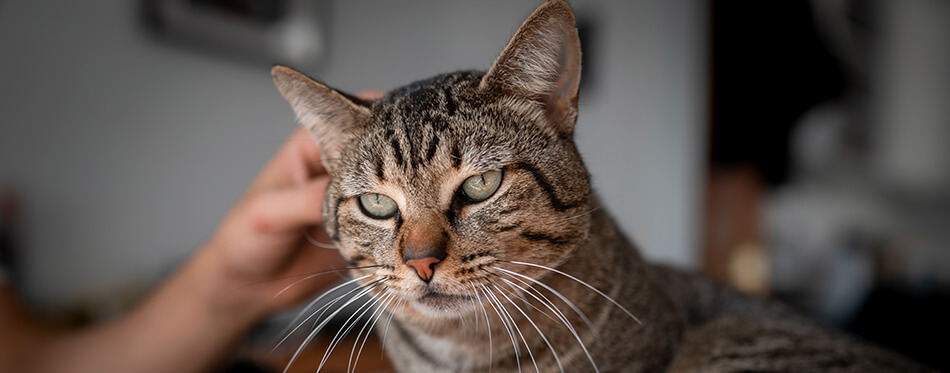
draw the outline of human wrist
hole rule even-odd
[[[254,286],[255,282],[260,281],[239,270],[229,263],[222,243],[212,240],[200,249],[194,259],[195,273],[199,275],[198,283],[205,283],[203,293],[198,296],[207,302],[209,308],[217,315],[231,315],[235,317],[246,319],[253,322],[264,317],[271,312],[268,297],[262,295]]]

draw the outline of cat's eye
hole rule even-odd
[[[394,200],[387,196],[376,193],[368,193],[360,196],[359,200],[361,208],[365,214],[373,218],[380,219],[386,219],[395,215],[398,210],[398,208]]]
[[[488,199],[497,191],[501,183],[502,177],[502,172],[498,170],[493,170],[477,175],[468,178],[462,183],[461,190],[464,196],[471,202],[480,202]]]

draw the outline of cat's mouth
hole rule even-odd
[[[427,290],[424,294],[417,299],[416,302],[424,306],[435,309],[444,310],[451,308],[458,308],[460,304],[467,304],[473,301],[472,297],[464,295],[460,295],[446,294],[431,290]]]

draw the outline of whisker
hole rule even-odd
[[[520,350],[519,346],[515,340],[515,337],[513,332],[509,325],[509,321],[501,313],[496,305],[492,300],[488,293],[486,286],[483,284],[479,284],[482,288],[482,292],[485,296],[485,298],[488,303],[499,317],[512,344],[514,352],[519,373],[521,372],[520,354]]]
[[[621,305],[615,300],[591,285],[575,277],[562,271],[549,267],[537,264],[517,261],[502,261],[508,263],[535,267],[548,270],[559,274],[573,280],[578,283],[592,290],[612,303],[627,314],[630,317],[635,320],[638,324],[642,325],[642,322],[631,312]]]
[[[315,272],[308,272],[271,278],[269,279],[249,283],[237,288],[237,290],[283,280],[300,277],[304,277],[304,281],[321,275],[339,272],[354,269],[360,269],[381,267],[383,265],[371,265],[373,266],[350,267],[339,268]]]
[[[360,347],[360,351],[356,353],[356,361],[358,362],[363,352],[363,346],[365,346],[367,341],[372,333],[373,329],[376,328],[376,323],[385,316],[386,312],[390,305],[396,304],[393,308],[393,312],[395,312],[395,307],[398,307],[402,300],[396,293],[392,293],[389,300],[388,300],[379,313],[372,325],[370,325],[370,330],[366,333],[366,337],[363,338],[363,343]],[[353,365],[353,371],[356,372],[356,362]]]
[[[535,359],[531,350],[530,346],[527,341],[514,319],[498,298],[491,291],[487,291],[488,295],[495,300],[501,310],[506,316],[510,322],[513,328],[521,338],[521,339],[525,346],[525,348],[535,368],[537,373],[540,373]],[[519,364],[519,372],[520,370],[520,362]]]
[[[371,300],[358,307],[356,311],[354,311],[344,323],[342,328],[339,330],[331,341],[316,371],[319,372],[326,363],[333,350],[341,343],[344,338],[366,314],[369,310],[373,309],[373,305],[379,302],[381,298],[380,293],[372,296]]]
[[[335,303],[340,299],[352,293],[361,289],[360,287],[355,288],[344,294],[339,296],[325,305],[309,314],[307,318],[302,321],[301,320],[308,310],[318,303],[325,297],[342,288],[373,275],[367,275],[344,282],[326,291],[307,304],[291,321],[279,335],[284,335],[284,337],[278,341],[272,351],[274,351],[311,318],[315,316],[321,310]],[[296,327],[292,327],[292,325],[297,325]]]
[[[529,307],[537,311],[552,321],[560,321],[551,316],[545,311],[540,309],[529,302],[524,296],[525,293],[530,296],[550,309],[552,308],[544,301],[529,291],[530,285],[524,284],[528,287],[519,286],[511,281],[497,274],[489,272],[491,274],[495,276],[504,283],[514,290],[506,290],[511,296],[517,296]],[[540,296],[544,297],[543,294]]]
[[[491,373],[492,368],[494,364],[493,357],[493,351],[492,332],[490,323],[487,311],[478,293],[477,289],[474,284],[470,282],[469,285],[471,285],[475,296],[474,297],[478,302],[481,306],[485,320],[487,332],[489,343],[489,373]]]
[[[501,277],[502,276],[491,271],[485,271],[488,273],[496,277],[504,282],[507,288],[501,288],[507,291],[510,296],[517,297],[524,304],[529,307],[536,310],[540,313],[553,321],[554,321],[553,317],[548,314],[544,311],[534,306],[526,296],[527,290],[526,288],[511,285],[515,285],[506,279]],[[525,284],[526,287],[530,288],[530,285]],[[533,298],[538,299],[537,296]]]
[[[574,312],[580,316],[591,331],[596,335],[597,331],[592,322],[574,303],[561,293],[548,285],[540,281],[525,275],[499,267],[491,266],[491,268],[499,270],[513,276],[519,277],[532,282],[544,288],[556,296],[568,305]]]
[[[370,266],[353,267],[328,270],[310,274],[305,277],[294,282],[286,286],[281,290],[272,297],[276,298],[293,287],[303,282],[325,274],[334,273],[351,270],[352,269],[361,269],[374,268],[381,267],[381,265],[374,265]],[[271,281],[278,280],[276,279]]]
[[[347,373],[355,372],[356,365],[362,350],[365,345],[366,341],[371,333],[372,328],[378,320],[378,315],[381,315],[383,310],[392,300],[395,295],[391,290],[387,290],[380,299],[380,307],[376,307],[362,327],[356,337],[354,342],[354,346],[351,351],[348,363]],[[359,353],[356,349],[356,345],[365,331],[366,332],[366,336],[359,348]],[[355,356],[355,361],[354,358],[354,352],[357,352]],[[368,326],[370,329],[366,330]]]
[[[602,206],[597,206],[585,212],[569,217],[563,219],[560,221],[566,221],[575,219],[580,217],[586,215],[590,214],[602,208]]]
[[[545,295],[523,280],[513,276],[512,279],[516,280],[525,286],[517,285],[509,280],[499,276],[500,279],[508,284],[523,290],[527,294],[541,303],[554,314],[559,319],[554,321],[561,321],[570,331],[576,335],[576,330],[567,318],[567,316]],[[592,329],[591,332],[597,337],[597,331]],[[538,311],[551,318],[548,314],[538,309]],[[535,309],[538,307],[531,306]],[[511,276],[509,273],[505,275]],[[578,340],[580,340],[578,335]]]
[[[467,336],[469,331],[468,328],[468,324],[465,319],[464,317],[460,317],[459,320],[461,323],[462,331],[463,335]]]
[[[385,279],[378,279],[380,280],[375,280],[363,286],[362,290],[347,301],[319,323],[307,336],[292,356],[283,372],[287,373],[289,369],[302,353],[304,349],[330,321],[338,314],[343,311],[346,307],[370,292],[377,287],[385,283]]]
[[[479,315],[477,311],[477,304],[475,300],[476,297],[478,296],[477,293],[472,293],[470,301],[472,304],[473,309],[475,309],[474,316],[474,335],[476,336],[478,335],[479,327],[478,329],[479,324],[478,319],[479,321]]]
[[[479,254],[489,255],[493,255],[516,254],[530,253],[539,252],[546,252],[546,250],[518,249],[520,250],[513,250],[493,251],[489,251]]]
[[[336,245],[324,243],[316,240],[310,235],[308,230],[304,230],[304,236],[307,241],[315,246],[322,248],[329,249],[338,250],[338,247]]]
[[[578,342],[593,367],[595,372],[599,372],[599,370],[582,339],[564,314],[549,300],[539,291],[535,290],[541,297],[545,298],[546,302],[540,299],[525,288],[525,293],[533,297],[543,304],[554,313],[558,316],[559,320],[565,325]],[[505,278],[499,277],[499,278],[513,286],[520,287]],[[512,277],[517,280],[518,280],[530,288],[533,289],[532,287],[522,280],[521,280],[516,277]],[[590,329],[596,337],[597,334],[595,329]],[[584,315],[581,312],[580,315]]]
[[[502,291],[500,291],[501,296],[505,298],[514,308],[522,314],[525,318],[535,329],[539,334],[544,342],[548,347],[551,351],[559,368],[559,370],[563,373],[563,367],[561,362],[557,353],[547,338],[541,330],[531,318],[519,307]],[[526,339],[525,341],[526,346],[530,354],[530,348],[527,344]],[[540,372],[535,361],[535,365],[536,371]],[[497,289],[501,290],[502,289],[494,285],[493,286]]]
[[[389,319],[387,322],[383,337],[381,344],[381,357],[385,349],[385,343],[388,335],[388,331],[393,319],[393,317],[397,312],[399,305],[400,307],[405,300],[404,298],[399,300],[393,308],[393,310],[390,314]]]
[[[331,346],[325,353],[325,359],[328,359],[330,354],[339,344],[343,342],[343,338],[355,327],[360,320],[364,320],[366,313],[372,310],[373,311],[363,324],[355,338],[354,343],[349,356],[346,372],[349,373],[352,367],[355,351],[360,338],[379,308],[373,307],[389,296],[391,290],[387,289],[384,292],[375,296],[368,302],[357,309],[344,324],[344,328],[338,331],[339,340],[334,345],[331,340]],[[364,307],[365,311],[360,312]],[[320,367],[324,364],[322,361]]]

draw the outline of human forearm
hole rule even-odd
[[[153,295],[132,312],[115,321],[91,327],[52,341],[35,352],[28,367],[31,372],[205,372],[222,361],[249,328],[267,312],[267,306],[255,298],[255,293],[241,290],[244,284],[226,274],[214,257],[214,250],[204,248]]]

